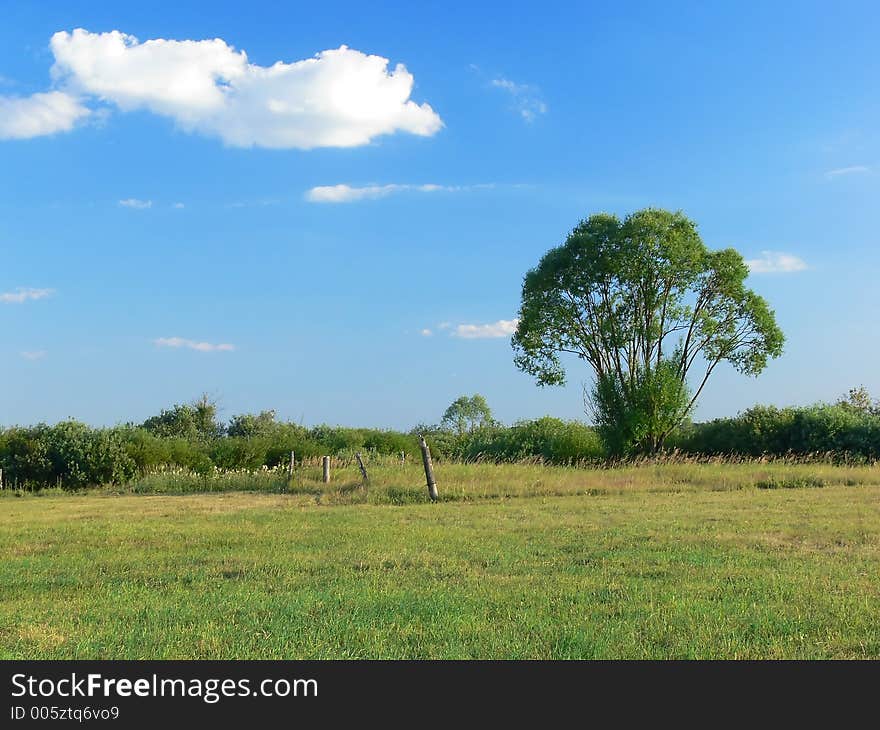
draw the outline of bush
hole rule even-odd
[[[862,461],[880,460],[880,417],[869,412],[862,412],[841,404],[829,405],[822,404],[808,407],[779,409],[767,406],[755,406],[732,418],[716,419],[710,422],[690,426],[677,437],[674,445],[684,452],[715,455],[733,454],[751,456],[815,455],[824,454],[840,459]]]
[[[66,489],[76,489],[91,485],[123,483],[137,473],[137,464],[127,450],[122,431],[115,429],[94,429],[84,424],[70,420],[51,426],[40,424],[34,427],[9,429],[0,435],[0,464],[4,471],[4,481],[28,490],[56,485]]]
[[[464,460],[486,458],[497,462],[530,459],[539,459],[548,463],[567,464],[585,460],[595,460],[603,457],[604,452],[595,429],[577,421],[564,421],[549,416],[534,420],[520,421],[510,427],[489,427],[475,430],[461,435],[445,445],[454,457]]]

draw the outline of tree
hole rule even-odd
[[[880,415],[880,400],[872,400],[870,393],[864,385],[859,387],[850,389],[847,394],[839,399],[836,404],[846,409],[862,415]]]
[[[273,429],[277,425],[275,419],[276,414],[274,410],[261,411],[258,415],[250,414],[240,414],[232,417],[227,427],[227,436],[234,437],[250,438],[268,435]]]
[[[494,423],[490,409],[483,395],[476,394],[470,397],[466,396],[459,396],[446,410],[440,423],[443,427],[454,431],[460,435]]]
[[[590,364],[596,379],[586,395],[601,435],[612,455],[657,451],[676,427],[690,414],[708,379],[719,364],[726,361],[742,374],[758,375],[769,361],[782,353],[784,338],[766,301],[744,285],[749,270],[740,254],[732,248],[710,252],[701,239],[694,223],[680,212],[646,209],[632,214],[622,221],[610,214],[596,214],[578,224],[560,247],[552,248],[524,278],[518,328],[512,339],[516,366],[535,377],[539,385],[562,385],[567,377],[559,356],[568,353]],[[689,388],[689,375],[696,373],[695,388]]]
[[[203,394],[199,399],[190,404],[179,404],[168,410],[162,410],[159,415],[147,419],[142,425],[144,429],[160,437],[184,438],[190,440],[210,440],[221,436],[223,432],[223,427],[217,419],[217,404],[211,400],[207,394]]]

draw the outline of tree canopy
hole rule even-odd
[[[441,426],[460,434],[493,424],[492,414],[487,402],[481,394],[475,394],[470,397],[464,395],[459,397],[446,409],[441,422]]]
[[[655,451],[692,410],[710,375],[724,361],[743,374],[756,375],[783,350],[784,337],[767,302],[744,285],[749,271],[741,255],[732,248],[713,251],[706,247],[692,222],[683,213],[648,208],[629,215],[622,221],[612,214],[596,214],[576,225],[562,245],[550,250],[524,279],[517,331],[512,339],[516,366],[535,377],[540,385],[562,385],[567,378],[560,356],[569,353],[589,363],[596,377],[588,396],[599,430],[612,452]]]
[[[217,404],[211,400],[207,394],[203,394],[199,399],[189,404],[178,404],[170,409],[163,409],[160,414],[149,418],[142,424],[142,428],[160,437],[168,437],[183,438],[195,440],[200,439],[208,440],[216,438],[223,434],[224,429],[217,416]]]

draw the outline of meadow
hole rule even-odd
[[[300,465],[290,482],[282,469],[204,473],[170,470],[142,475],[128,484],[74,492],[0,492],[0,658],[256,658],[880,658],[880,467],[776,461],[645,463],[609,468],[579,468],[537,464],[438,463],[439,503],[429,503],[420,464],[377,459],[368,463],[370,482],[364,485],[354,464],[336,459],[330,485],[321,484],[318,462]]]

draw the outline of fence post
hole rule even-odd
[[[0,489],[1,491],[4,487],[3,480],[3,471],[1,467],[0,470]]]
[[[324,456],[322,460],[323,470],[323,483],[330,483],[330,456]]]
[[[429,495],[432,501],[438,500],[438,493],[433,471],[433,467],[429,448],[423,436],[419,434],[419,441]]]
[[[289,462],[287,472],[287,480],[282,491],[287,492],[291,485],[293,477],[294,471],[295,455],[293,450],[291,450]]]
[[[365,483],[369,481],[367,470],[361,456],[360,452],[357,452],[355,455],[357,462]]]
[[[400,454],[400,458],[401,464],[405,464],[406,458],[406,452],[401,450]]]

